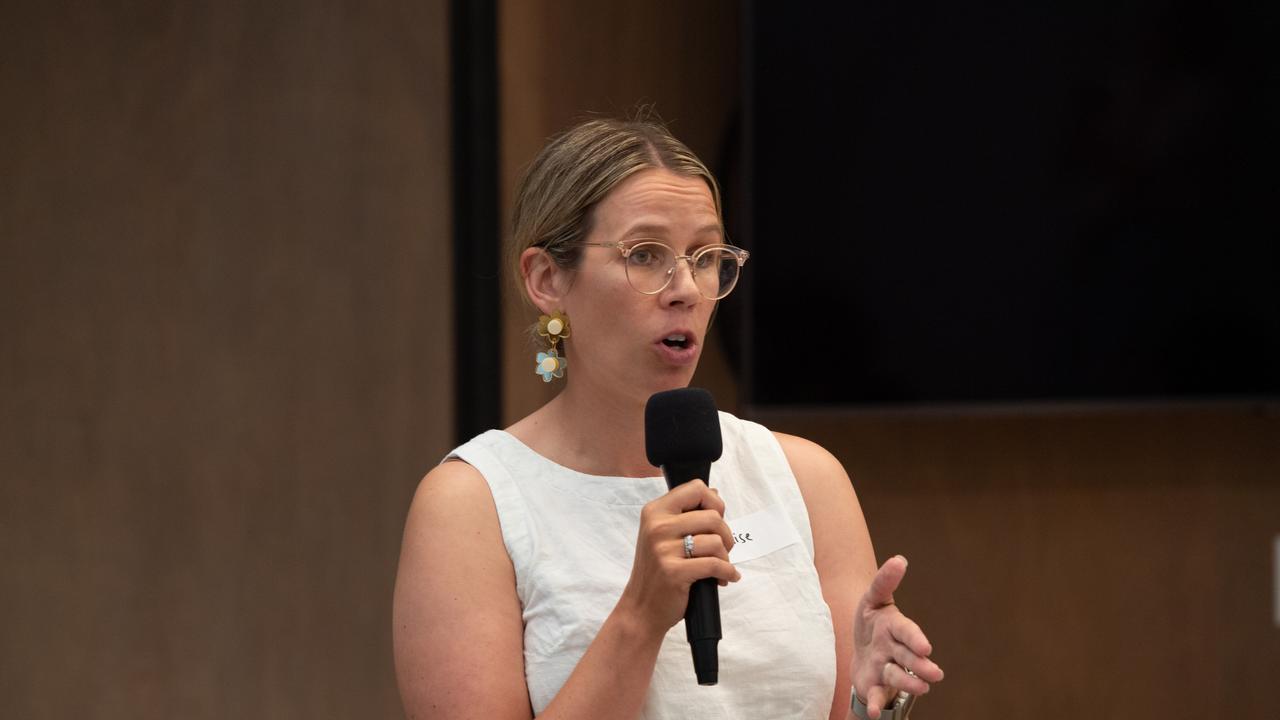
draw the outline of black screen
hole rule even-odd
[[[995,3],[758,3],[747,26],[748,133],[744,145],[751,248],[747,305],[748,401],[757,404],[891,404],[1132,398],[1280,396],[1280,265],[1277,261],[1277,61],[1274,12],[1269,4],[1083,3]]]

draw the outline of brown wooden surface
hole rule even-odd
[[[739,5],[728,0],[686,2],[679,0],[639,3],[603,3],[586,0],[534,0],[499,2],[501,175],[505,233],[509,226],[511,201],[520,173],[550,137],[593,114],[623,117],[645,104],[652,105],[676,135],[714,169],[723,156],[723,143],[739,93],[738,62]],[[510,290],[509,271],[504,265],[504,332],[503,419],[509,425],[553,397],[558,384],[544,384],[534,371],[535,348],[528,338],[528,328],[537,320],[537,312]],[[733,383],[721,357],[718,339],[710,336],[697,383],[710,388],[720,397],[733,398]]]
[[[404,515],[417,480],[451,445],[451,350],[446,38],[443,1],[419,3],[7,3],[0,13],[0,549],[0,718],[359,718],[400,716],[390,648],[390,597]]]
[[[926,628],[947,678],[912,714],[922,717],[1107,718],[1280,717],[1280,700],[1271,689],[1280,663],[1280,630],[1272,622],[1272,541],[1280,531],[1280,415],[1257,408],[1146,408],[947,414],[858,415],[833,412],[756,412],[754,417],[775,429],[810,437],[834,452],[851,472],[881,561],[901,552],[911,566],[897,601]]]

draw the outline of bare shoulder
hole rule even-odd
[[[420,481],[410,508],[409,522],[413,522],[418,515],[446,512],[461,512],[476,515],[491,514],[497,515],[488,486],[480,472],[470,464],[459,460],[450,460],[437,465]]]
[[[825,496],[829,494],[841,495],[852,492],[849,476],[844,467],[836,457],[822,446],[804,438],[774,431],[774,436],[778,441],[808,502],[810,493]]]
[[[513,567],[504,545],[496,507],[484,477],[468,463],[450,460],[431,470],[418,485],[406,522],[393,603],[393,635],[397,678],[408,716],[418,718],[448,717],[523,718],[531,717],[523,670],[523,623]]]
[[[409,509],[402,542],[401,575],[405,570],[405,560],[412,560],[423,544],[437,543],[450,533],[461,533],[456,542],[478,543],[481,551],[503,546],[496,508],[488,485],[479,471],[466,462],[451,460],[436,466],[420,481]]]
[[[409,580],[442,584],[453,580],[448,576],[418,577],[420,568],[446,569],[451,558],[466,557],[466,571],[485,573],[495,582],[509,580],[514,590],[514,569],[506,552],[497,511],[488,483],[476,468],[463,461],[451,460],[434,467],[419,483],[409,510],[402,541],[400,569],[397,584]]]

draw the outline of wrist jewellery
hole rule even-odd
[[[880,720],[908,720],[909,714],[917,698],[917,697],[901,690],[896,697],[882,709]],[[870,720],[866,703],[858,696],[856,687],[852,691],[851,711],[855,717],[861,720]],[[903,668],[908,675],[915,677],[914,673],[908,669]]]
[[[880,720],[908,720],[909,714],[917,698],[905,692],[899,692],[897,697],[887,706],[882,709]],[[871,720],[866,705],[858,696],[856,690],[852,694],[851,710],[855,717],[861,720]]]

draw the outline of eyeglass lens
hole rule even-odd
[[[626,269],[628,279],[636,291],[647,294],[653,294],[661,291],[671,282],[676,270],[676,256],[673,250],[664,244],[653,242],[643,242],[632,246],[627,257]],[[727,295],[736,283],[739,271],[738,256],[728,248],[710,246],[694,253],[689,261],[696,285],[701,295],[709,299],[719,299]]]

